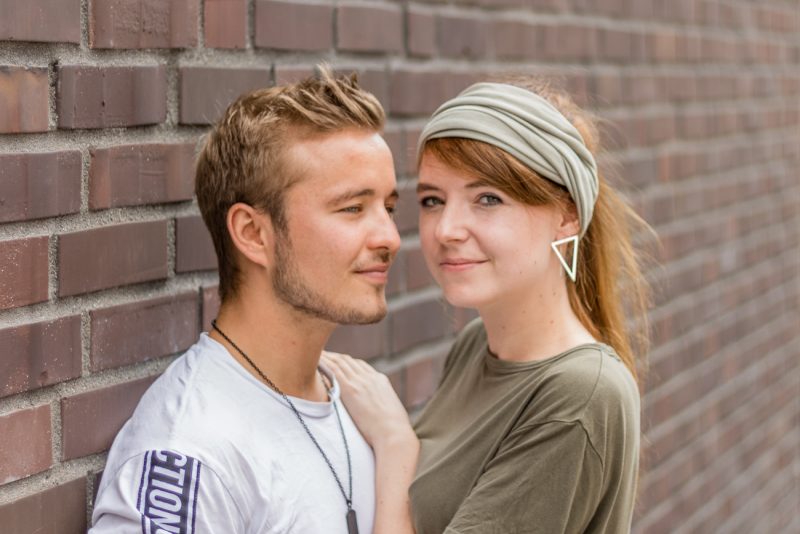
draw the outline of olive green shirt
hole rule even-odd
[[[584,344],[547,359],[520,363],[499,360],[490,354],[484,325],[478,318],[463,330],[447,357],[440,386],[414,426],[422,444],[417,475],[410,489],[416,534],[529,533],[629,533],[636,491],[639,448],[640,396],[634,378],[609,345]]]

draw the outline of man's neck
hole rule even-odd
[[[325,344],[336,325],[322,320],[310,317],[277,300],[254,299],[245,296],[235,298],[221,306],[217,319],[217,326],[258,368],[272,382],[286,395],[314,401],[327,401],[327,392],[317,370],[320,356]],[[257,379],[263,382],[260,375],[232,344],[213,328],[209,336],[224,346],[235,360]]]

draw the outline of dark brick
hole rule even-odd
[[[48,256],[49,238],[44,236],[17,240],[0,242],[0,310],[23,306],[48,300]]]
[[[91,311],[91,340],[90,367],[92,371],[97,371],[124,366],[185,351],[196,341],[199,335],[199,300],[195,291],[181,294]]]
[[[124,423],[132,414],[141,397],[156,377],[148,377],[141,379],[67,397],[61,400],[63,451],[63,461],[101,452],[109,448],[114,438]]]
[[[80,24],[81,0],[27,0],[23,2],[12,0],[0,0],[0,41],[66,42],[71,43],[80,43]]]
[[[0,330],[0,345],[3,349],[4,355],[0,363],[0,397],[31,390],[79,377],[81,373],[81,323],[79,315],[59,319],[7,328]]]
[[[153,0],[97,0],[90,2],[89,21],[89,45],[93,48],[184,48],[197,46],[197,24],[199,9],[199,0],[172,0],[168,2]]]
[[[441,302],[433,300],[414,304],[393,312],[390,314],[391,349],[393,353],[401,352],[421,343],[441,338],[447,332],[447,326],[445,318],[445,308]]]
[[[176,272],[185,272],[217,269],[217,258],[211,237],[201,217],[197,216],[176,218]]]
[[[59,534],[83,534],[87,531],[86,516],[86,478],[80,478],[55,487],[42,490],[34,494],[0,506],[0,522],[3,526],[5,532],[12,533]]]
[[[400,52],[403,48],[403,18],[400,6],[385,5],[378,7],[359,5],[340,4],[337,10],[337,48],[344,50],[366,52]]]
[[[246,18],[247,6],[245,0],[205,0],[204,9],[204,25],[205,45],[212,48],[243,49],[246,44]]]
[[[271,85],[271,75],[269,70],[265,68],[222,68],[186,67],[180,69],[180,123],[185,124],[209,124],[215,121],[228,105],[241,95],[256,89],[267,87]]]
[[[420,57],[429,57],[435,54],[437,50],[436,43],[436,19],[432,12],[424,11],[415,7],[409,7],[406,13],[407,43],[408,51],[409,55]]]
[[[285,85],[295,83],[315,74],[314,66],[299,66],[291,64],[289,65],[275,65],[274,67],[275,85]]]
[[[295,2],[266,0],[257,0],[255,7],[255,46],[266,48],[303,51],[329,50],[333,45],[333,6],[324,4],[299,4]]]
[[[421,250],[414,248],[406,251],[406,272],[407,280],[406,285],[409,290],[414,290],[423,288],[434,284],[434,280],[429,271],[425,262],[424,256]]]
[[[384,344],[386,337],[387,320],[371,325],[351,325],[341,326],[336,329],[329,340],[326,348],[331,351],[348,354],[356,358],[369,359],[382,355],[384,351]]]
[[[50,468],[52,464],[52,448],[50,407],[49,403],[32,408],[24,409],[0,416],[0,479],[4,484],[16,480],[44,471]]]
[[[51,217],[78,212],[80,208],[81,174],[81,155],[79,151],[65,151],[49,153],[0,154],[0,223]]]
[[[136,223],[123,224],[60,235],[59,241],[59,296],[69,296],[129,284],[167,278],[167,224],[164,220]]]
[[[406,136],[403,131],[388,127],[383,133],[383,137],[392,152],[395,170],[398,177],[405,175],[407,171],[406,167],[405,146],[405,140]]]
[[[220,300],[219,296],[218,285],[208,287],[204,287],[201,289],[202,295],[202,327],[203,331],[208,332],[212,329],[211,321],[216,318],[220,307]]]
[[[485,18],[477,18],[453,16],[439,16],[437,25],[439,50],[442,55],[453,58],[468,58],[475,59],[487,56],[490,30]]]
[[[49,114],[49,89],[48,72],[46,68],[0,66],[0,133],[19,133],[44,132],[48,130]]]
[[[166,68],[162,65],[153,66],[107,67],[66,65],[58,67],[57,100],[58,126],[65,129],[121,127],[162,123],[166,117]]]
[[[399,232],[403,234],[416,231],[418,227],[419,207],[417,202],[416,187],[416,182],[404,182],[398,185],[399,198],[397,205],[397,210],[394,218]]]
[[[417,361],[409,365],[406,370],[406,381],[405,379],[406,393],[405,398],[408,407],[417,407],[428,401],[435,391],[439,381],[444,362],[444,355],[438,354],[431,357]]]
[[[116,207],[184,201],[192,199],[194,183],[194,143],[185,144],[164,144],[128,145],[92,150],[89,177],[89,207],[94,210]]]

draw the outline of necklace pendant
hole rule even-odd
[[[359,534],[355,510],[351,508],[348,511],[346,515],[347,526],[348,530],[348,534]]]

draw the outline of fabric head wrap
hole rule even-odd
[[[584,235],[590,222],[598,193],[598,178],[596,162],[576,128],[555,108],[542,97],[525,89],[502,83],[477,83],[437,109],[423,130],[418,143],[418,153],[429,139],[444,138],[466,138],[491,144],[515,157],[540,175],[566,187],[576,205],[581,226],[580,236]]]

